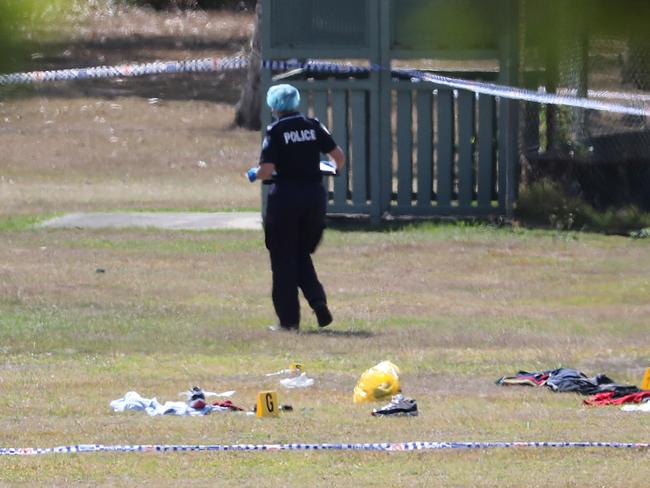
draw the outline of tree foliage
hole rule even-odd
[[[69,4],[69,0],[0,0],[0,72],[6,72],[19,69],[27,56],[25,40],[25,32],[29,31],[37,34],[49,25],[55,25],[58,20]]]

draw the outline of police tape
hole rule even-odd
[[[122,452],[159,452],[163,453],[174,452],[214,451],[218,452],[241,451],[352,451],[398,452],[458,449],[525,448],[603,448],[626,449],[650,449],[650,443],[596,442],[558,442],[536,441],[498,442],[433,442],[417,441],[415,442],[389,443],[329,443],[247,444],[157,444],[123,445],[84,444],[46,448],[0,448],[0,456],[28,456],[52,454],[96,453],[103,452],[115,453]]]
[[[197,72],[217,72],[244,69],[248,67],[248,58],[244,56],[232,56],[234,57],[197,59],[182,61],[158,61],[147,63],[122,64],[122,65],[25,72],[0,75],[0,85],[31,84],[47,82],[81,80],[111,78],[130,77],[163,74],[177,74]],[[266,69],[281,70],[304,68],[311,72],[334,73],[367,73],[371,71],[371,67],[313,61],[305,63],[286,61],[267,60],[262,62],[262,67]],[[380,69],[375,66],[375,70]]]
[[[559,93],[547,93],[544,89],[532,90],[492,83],[461,79],[413,69],[387,68],[378,64],[358,65],[312,60],[305,62],[290,60],[262,60],[262,68],[277,71],[300,69],[307,73],[336,74],[368,74],[373,72],[388,71],[408,78],[414,82],[431,82],[436,87],[470,91],[475,93],[522,101],[569,106],[582,109],[599,110],[644,117],[650,116],[650,104],[646,98],[632,94],[624,98],[630,105],[605,101]],[[222,58],[210,58],[181,61],[159,61],[148,63],[27,72],[0,75],[0,85],[29,84],[46,82],[128,77],[163,74],[174,74],[204,72],[219,72],[244,69],[249,65],[248,57],[240,55]],[[602,99],[614,98],[621,99],[620,92],[592,91],[589,95]]]
[[[466,90],[476,93],[523,101],[568,106],[585,109],[598,110],[641,116],[650,116],[650,105],[642,99],[637,100],[630,98],[637,106],[631,106],[597,100],[566,95],[552,94],[542,91],[536,91],[491,83],[460,79],[414,70],[397,70],[417,80],[426,81],[453,88]],[[605,95],[608,92],[600,92]]]
[[[177,74],[203,72],[218,72],[244,69],[248,67],[248,57],[241,55],[229,57],[196,59],[181,61],[158,61],[147,63],[136,63],[106,66],[12,73],[0,75],[0,85],[31,84],[47,82],[82,80],[141,76],[163,74]],[[370,72],[370,67],[356,66],[314,61],[305,63],[269,60],[261,62],[264,69],[279,70],[302,68],[317,72],[344,73],[359,73]]]
[[[237,70],[248,67],[248,60],[243,55],[223,58],[210,58],[181,61],[159,61],[137,64],[126,64],[111,66],[104,66],[28,72],[0,75],[0,85],[23,84],[46,82],[131,77],[161,74],[171,74],[201,72],[213,72]]]

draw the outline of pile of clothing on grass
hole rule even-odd
[[[123,412],[127,410],[144,411],[150,416],[163,415],[188,416],[201,416],[216,412],[243,412],[247,415],[255,415],[255,409],[248,411],[240,406],[233,404],[231,400],[222,400],[208,401],[207,397],[232,397],[236,391],[229,391],[218,393],[203,390],[199,386],[194,386],[188,391],[179,393],[180,397],[185,395],[186,401],[168,401],[161,403],[155,398],[145,398],[135,391],[128,391],[123,397],[110,402],[111,408],[116,412]],[[290,367],[274,373],[267,374],[266,376],[287,376],[289,377],[280,379],[279,384],[288,389],[311,387],[314,383],[314,379],[307,376],[301,363],[291,363]],[[279,405],[280,411],[290,411],[294,409],[289,405]]]
[[[163,415],[190,416],[198,416],[207,415],[213,412],[226,412],[231,411],[240,412],[245,410],[234,404],[229,400],[217,400],[210,403],[205,398],[209,396],[219,396],[224,397],[231,396],[234,392],[215,393],[211,392],[205,392],[198,387],[194,387],[187,392],[181,394],[187,396],[187,401],[168,401],[164,403],[160,403],[156,398],[146,398],[134,391],[129,391],[122,398],[111,401],[110,406],[116,412],[122,412],[127,410],[144,411],[150,416]]]
[[[590,396],[583,401],[587,405],[613,405],[650,403],[650,390],[642,390],[635,385],[620,385],[604,374],[599,374],[593,377],[589,377],[580,371],[569,368],[558,368],[558,369],[533,372],[520,371],[512,376],[505,376],[498,379],[495,383],[502,385],[546,386],[553,391],[560,392],[573,392]],[[650,410],[644,406],[643,410]]]

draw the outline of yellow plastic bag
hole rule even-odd
[[[383,361],[364,372],[359,379],[354,389],[353,402],[358,403],[369,401],[381,400],[396,394],[401,391],[399,379],[399,369],[396,365],[389,361]]]

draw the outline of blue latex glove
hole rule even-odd
[[[255,181],[256,181],[259,168],[257,167],[252,167],[247,171],[246,175],[250,183],[251,181],[251,183]]]

